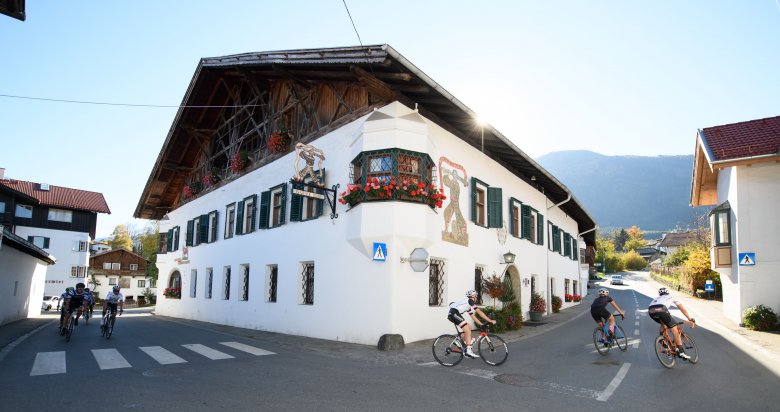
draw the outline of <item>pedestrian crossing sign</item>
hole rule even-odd
[[[753,252],[747,252],[743,253],[738,253],[739,259],[739,266],[754,266],[756,261],[755,258],[755,253]]]
[[[374,244],[373,242],[373,260],[376,261],[386,261],[387,255],[387,251],[386,244],[384,243],[379,243],[375,242]]]

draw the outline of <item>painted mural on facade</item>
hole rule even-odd
[[[468,188],[468,176],[464,167],[452,161],[446,157],[441,156],[438,163],[440,190],[445,186],[450,190],[446,198],[450,201],[444,209],[444,229],[442,232],[442,240],[464,246],[468,246],[468,226],[460,208],[459,198],[461,187]]]

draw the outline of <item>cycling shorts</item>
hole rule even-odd
[[[666,306],[661,304],[662,305],[653,305],[648,308],[648,313],[651,318],[659,324],[663,324],[669,328],[676,326],[675,322]]]
[[[451,308],[448,315],[447,319],[457,326],[463,328],[468,322],[464,319],[459,310],[455,308]]]
[[[611,315],[609,311],[603,306],[599,306],[601,307],[591,307],[591,314],[593,319],[597,322],[602,322],[602,320],[607,320],[609,319]]]
[[[75,297],[70,299],[69,303],[68,312],[72,313],[74,311],[82,309],[84,302],[83,297],[82,299],[76,298]]]
[[[112,314],[115,314],[117,311],[118,304],[116,303],[107,303],[108,308],[110,309]]]

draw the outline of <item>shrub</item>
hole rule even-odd
[[[777,316],[772,309],[762,305],[748,307],[743,313],[743,324],[749,329],[761,331],[773,330],[777,328],[778,319]]]
[[[551,299],[551,301],[552,309],[554,313],[558,313],[560,311],[563,302],[559,296],[553,295]]]
[[[500,333],[510,330],[518,330],[522,325],[523,318],[519,304],[513,302],[497,310],[496,308],[489,306],[482,308],[483,312],[488,316],[496,321],[496,325],[491,327],[491,332]]]
[[[626,269],[631,270],[639,270],[644,269],[647,265],[647,263],[636,251],[632,250],[622,255],[622,261]]]
[[[546,301],[538,292],[532,293],[529,310],[536,312],[546,312]]]

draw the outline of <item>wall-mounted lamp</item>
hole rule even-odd
[[[503,260],[504,258],[503,264],[511,264],[515,262],[516,255],[514,254],[510,251],[506,252],[508,253],[503,254]]]

